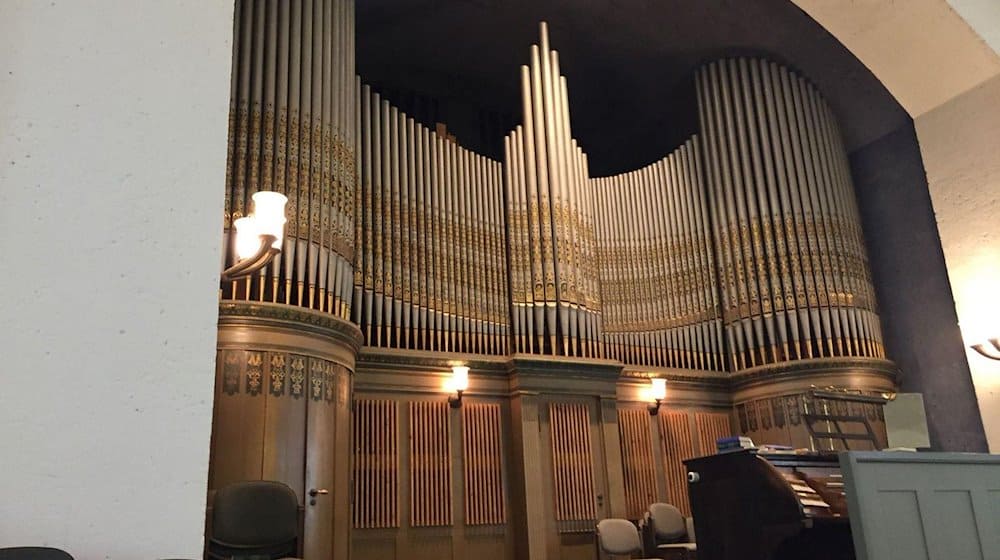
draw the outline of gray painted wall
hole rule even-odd
[[[901,369],[900,388],[903,392],[924,393],[932,450],[987,452],[987,443],[955,309],[924,169],[912,122],[852,153],[850,158],[882,321],[887,354]]]

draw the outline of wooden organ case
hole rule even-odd
[[[843,482],[837,456],[832,454],[771,454],[745,450],[687,460],[690,503],[695,521],[699,560],[851,560],[855,558]]]

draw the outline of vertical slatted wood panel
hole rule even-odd
[[[639,519],[650,504],[656,502],[656,478],[649,421],[650,417],[645,409],[620,409],[618,413],[620,437],[622,452],[627,516],[631,519]]]
[[[699,412],[695,416],[699,444],[700,454],[705,455],[714,454],[716,451],[716,443],[717,439],[733,435],[733,431],[731,427],[730,416],[728,413],[719,413]]]
[[[452,521],[451,500],[451,456],[447,402],[410,402],[409,407],[410,435],[409,441],[410,465],[410,516],[411,526],[435,526],[450,525]]]
[[[572,403],[550,403],[549,411],[553,464],[553,471],[556,517],[557,521],[594,520],[596,516],[594,498],[595,493],[592,467],[593,463],[587,405]]]
[[[667,412],[661,411],[658,417],[667,489],[667,502],[673,504],[686,515],[690,515],[690,511],[688,499],[686,470],[682,461],[693,457],[694,453],[689,418],[687,412]]]
[[[501,424],[500,405],[493,403],[474,404],[470,403],[462,406],[463,421],[465,520],[466,525],[501,525],[505,523],[504,491],[502,481],[502,465],[503,449],[501,437]]]
[[[398,527],[397,497],[398,489],[397,408],[395,400],[355,400],[353,417],[354,477],[353,521],[354,528],[377,528]]]

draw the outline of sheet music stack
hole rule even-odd
[[[717,441],[717,452],[721,453],[745,449],[753,449],[754,447],[753,441],[749,438],[744,436],[731,436],[724,438],[719,438]]]

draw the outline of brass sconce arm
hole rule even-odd
[[[657,416],[660,408],[661,403],[661,399],[656,399],[654,404],[647,405],[647,410],[651,416]]]
[[[249,275],[259,270],[269,263],[281,250],[272,247],[277,240],[276,236],[268,234],[260,234],[261,244],[256,254],[249,258],[243,260],[224,270],[221,275],[222,281],[232,281]]]
[[[994,349],[989,351],[984,343],[972,345],[971,348],[975,350],[980,354],[987,358],[1000,361],[1000,338],[991,338],[987,340]]]

